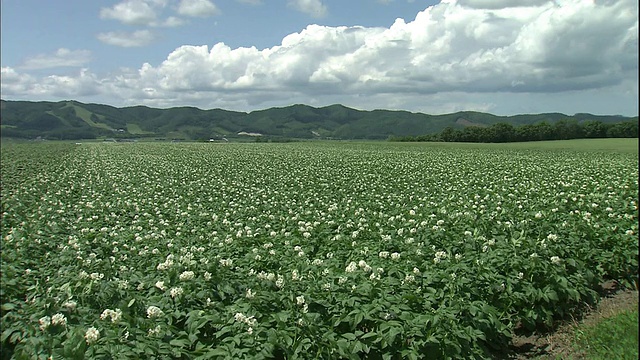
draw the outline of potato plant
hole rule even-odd
[[[2,150],[2,201],[1,326],[2,358],[28,359],[141,358],[212,359],[419,359],[486,358],[506,350],[516,328],[552,327],[554,322],[597,300],[599,283],[611,279],[637,287],[638,265],[638,155],[630,154],[548,150],[463,149],[380,143],[201,144],[51,144],[4,144]]]

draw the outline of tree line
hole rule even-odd
[[[391,137],[390,141],[411,142],[469,142],[492,143],[518,142],[596,138],[638,138],[638,119],[615,123],[606,123],[590,120],[581,122],[571,119],[551,123],[544,121],[533,124],[528,124],[517,126],[502,122],[487,126],[469,126],[459,129],[449,126],[438,133],[413,136]]]

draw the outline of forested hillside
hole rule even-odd
[[[97,104],[86,104],[74,101],[48,102],[2,101],[0,115],[1,137],[32,139],[98,139],[103,138],[126,139],[138,138],[195,140],[199,141],[254,137],[259,137],[264,140],[303,139],[418,139],[421,135],[450,134],[453,138],[468,139],[475,138],[486,129],[501,131],[497,124],[507,124],[513,127],[525,125],[519,132],[533,131],[538,126],[550,126],[559,122],[563,124],[611,124],[632,121],[637,125],[638,117],[631,118],[620,116],[600,116],[589,114],[568,115],[557,113],[505,116],[469,111],[440,115],[384,110],[362,111],[338,105],[317,108],[305,105],[295,105],[279,108],[271,108],[247,113],[220,109],[204,110],[192,107],[178,107],[163,109],[138,106],[120,108]]]

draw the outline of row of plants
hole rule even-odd
[[[2,169],[17,169],[17,162],[35,161],[29,176],[17,179],[13,171],[2,173],[2,284],[2,358],[182,358],[186,359],[261,358],[385,359],[404,358],[486,358],[506,350],[516,329],[550,327],[559,319],[596,300],[599,283],[610,278],[632,287],[637,278],[638,242],[638,154],[550,151],[445,149],[401,144],[337,144],[315,143],[265,144],[94,144],[75,145],[45,144],[15,144],[2,147]],[[38,161],[47,154],[58,161]]]

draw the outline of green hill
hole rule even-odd
[[[138,106],[120,108],[98,104],[86,104],[75,101],[45,102],[15,101],[0,100],[0,120],[2,137],[22,138],[70,139],[117,138],[137,138],[144,137],[166,139],[200,140],[247,137],[260,135],[274,139],[303,139],[322,138],[345,139],[385,139],[391,137],[414,136],[439,132],[448,127],[461,129],[467,127],[487,127],[497,123],[507,123],[516,126],[544,121],[552,124],[561,120],[574,120],[580,122],[592,120],[607,123],[615,123],[637,118],[618,116],[600,116],[588,114],[576,114],[572,116],[557,113],[508,116],[498,116],[485,113],[468,111],[439,115],[385,110],[361,111],[338,104],[319,108],[298,104],[285,107],[271,108],[247,113],[217,109],[204,110],[193,107],[178,107],[163,109]]]

